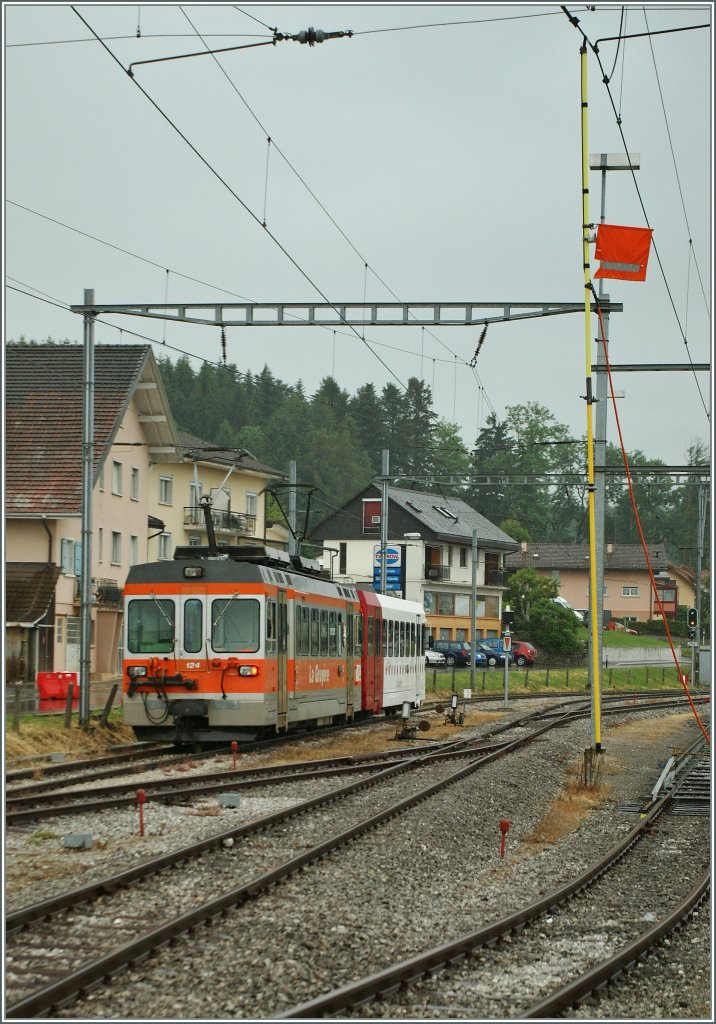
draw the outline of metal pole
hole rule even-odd
[[[701,595],[701,581],[702,561],[706,515],[706,509],[708,498],[708,485],[702,480],[698,481],[698,531],[696,551],[695,598],[695,604],[697,615],[696,642],[698,647],[692,649],[695,655],[692,671],[692,685],[698,685],[700,674],[700,665],[702,634]]]
[[[595,517],[596,608],[598,626],[596,631],[589,629],[589,665],[602,665],[602,653],[604,590],[605,515],[606,505],[606,475],[603,471],[606,464],[608,389],[605,348],[608,344],[609,332],[609,314],[606,310],[603,314],[604,328],[602,336],[602,319],[598,317],[595,432],[594,466],[595,470],[595,490],[594,495]],[[607,168],[603,166],[601,177],[601,204],[600,221],[605,223],[606,183]],[[596,737],[595,702],[591,702],[591,734]],[[599,279],[599,302],[608,302],[609,296],[604,294],[604,282]],[[596,658],[592,656],[591,648],[596,634],[597,647]],[[601,686],[601,675],[592,680],[590,684]]]
[[[380,593],[384,595],[386,592],[386,572],[388,529],[388,496],[389,450],[383,450],[382,457],[381,496],[381,534],[380,581]]]
[[[591,372],[591,279],[589,246],[588,159],[587,108],[587,59],[586,44],[580,48],[581,64],[582,155],[582,215],[584,290],[586,401],[587,425],[587,483],[589,526],[590,569],[589,604],[589,622],[592,644],[590,662],[590,682],[592,698],[593,727],[593,741],[596,752],[601,752],[600,667],[598,660],[598,637],[600,625],[597,620],[596,585],[595,492],[592,377]]]
[[[293,460],[289,462],[289,479],[288,512],[289,529],[288,550],[289,555],[295,555],[300,553],[298,549],[298,544],[296,536],[297,516],[297,500],[296,493],[297,471],[297,462]]]
[[[504,666],[504,707],[509,708],[509,685],[508,681],[509,675],[509,655],[503,642]],[[506,637],[510,637],[509,625],[504,629],[503,636]]]
[[[472,535],[472,565],[471,588],[471,606],[472,613],[471,620],[471,655],[470,686],[473,691],[475,687],[476,636],[477,622],[476,587],[478,554],[477,545],[477,530],[473,528]]]
[[[91,312],[83,316],[83,420],[82,467],[82,495],[80,625],[79,727],[88,726],[90,715],[91,629],[92,567],[91,554],[93,477],[94,463],[94,323],[96,314]],[[84,305],[94,305],[94,289],[84,289]]]

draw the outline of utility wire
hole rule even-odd
[[[164,272],[168,271],[176,276],[216,291],[220,291],[245,302],[255,301],[250,298],[210,282],[205,281],[172,268],[168,268],[163,264],[126,249],[90,233],[49,216],[22,204],[6,199],[6,203],[88,239],[143,262]],[[413,358],[419,354],[413,350],[368,338],[370,345],[407,355]],[[331,332],[347,338],[355,339],[355,332],[342,331],[323,325],[317,325],[322,330]],[[453,359],[436,357],[438,361],[452,365]],[[297,320],[302,320],[289,312],[287,315]]]
[[[188,138],[137,81],[135,77],[130,76],[131,80],[156,110],[190,148],[205,166],[227,190],[256,223],[261,226],[274,243],[299,273],[329,305],[333,305],[318,286],[274,234],[267,228],[263,227],[261,220],[231,187],[228,183],[191,142]],[[117,65],[127,74],[127,70],[115,55],[76,9],[72,7],[74,12],[102,46]],[[407,390],[405,384],[373,349],[368,342],[363,341],[365,345],[403,389]],[[340,312],[334,307],[336,314],[340,317]],[[358,332],[354,331],[356,337],[360,338]]]
[[[366,273],[369,269],[376,279],[396,301],[403,301],[376,271],[345,232],[302,175],[279,146],[275,139],[238,88],[217,57],[212,54],[216,64],[233,90],[270,144],[308,193],[364,266]],[[209,46],[182,6],[180,10],[208,51]],[[461,358],[433,332],[429,330],[427,332],[432,338],[455,358]],[[410,314],[417,322],[415,314]],[[265,226],[265,216],[263,226]]]
[[[670,149],[680,199],[689,240],[689,249],[693,252],[692,234],[687,213],[674,149],[660,79],[651,37],[649,42],[662,111]],[[697,259],[694,253],[693,259],[700,285],[705,307],[710,317],[710,311],[701,276]],[[644,10],[644,18],[648,28],[648,21]],[[684,331],[684,341],[687,335]]]
[[[686,337],[678,314],[674,300],[655,240],[652,237],[652,246],[657,260],[669,301],[683,341],[688,359],[691,364],[694,381],[697,390],[708,421],[711,420],[696,373]],[[579,20],[570,14],[566,6],[562,6],[562,10],[570,22],[581,34],[585,44],[589,46],[596,58],[603,76],[603,80],[615,117],[617,128],[621,137],[624,150],[628,160],[629,149],[622,126],[622,121],[617,112],[607,77],[605,73],[597,47],[588,38],[584,32],[579,26]],[[629,163],[629,168],[637,195],[647,227],[651,227],[634,169]]]

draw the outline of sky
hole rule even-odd
[[[640,170],[606,174],[606,223],[654,229],[646,282],[604,281],[605,292],[625,308],[610,317],[610,358],[613,363],[711,363],[712,143],[712,4],[569,5],[576,27],[557,4],[82,5],[3,4],[5,61],[4,158],[5,338],[82,342],[82,317],[68,310],[92,287],[96,303],[452,301],[583,303],[580,46],[587,39],[588,152],[639,153]],[[440,418],[456,423],[468,448],[491,412],[501,420],[509,406],[538,402],[578,437],[586,435],[584,313],[491,324],[476,357],[481,327],[228,328],[225,357],[242,372],[269,370],[288,385],[301,380],[308,396],[330,375],[352,395],[364,383],[405,385],[411,376],[425,380]],[[625,446],[671,465],[682,465],[694,440],[710,445],[711,374],[673,371],[614,373]],[[95,331],[102,344],[153,342],[155,355],[222,361],[220,329],[105,313]],[[310,28],[354,33],[309,47],[289,39],[271,44],[274,29],[285,36]],[[589,173],[589,222],[600,221],[602,175]],[[607,440],[618,440],[610,409]],[[206,48],[247,47],[209,56]]]

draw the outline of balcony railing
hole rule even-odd
[[[502,587],[506,586],[507,580],[507,574],[501,570],[488,570],[485,575],[485,584],[489,586]]]
[[[451,571],[449,566],[439,565],[425,565],[425,579],[436,581],[449,581]]]
[[[252,515],[216,510],[212,510],[211,515],[214,531],[252,536],[256,533],[256,516]],[[201,528],[206,528],[203,510],[195,507],[184,507],[184,525]]]
[[[117,581],[104,578],[92,578],[91,585],[92,604],[98,607],[118,610],[122,608],[123,590]],[[81,602],[81,576],[76,576],[74,603]]]

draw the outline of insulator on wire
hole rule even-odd
[[[221,341],[222,353],[223,365],[226,366],[226,334],[225,329],[223,326],[221,329]]]
[[[488,324],[485,324],[478,343],[476,350],[472,359],[470,363],[470,367],[474,368],[476,364],[476,361],[483,343],[485,339],[488,327]]]

